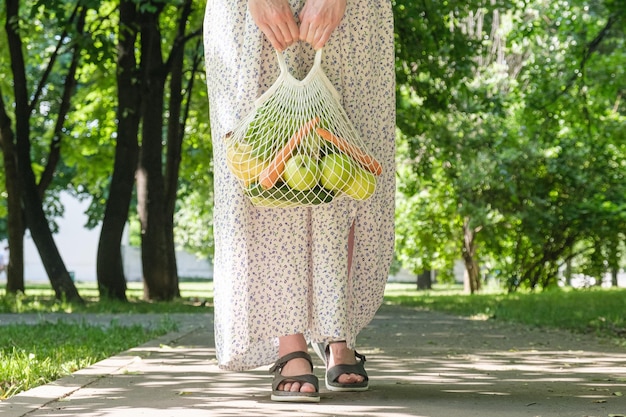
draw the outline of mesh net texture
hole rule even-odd
[[[241,121],[233,131],[226,135],[227,163],[230,170],[237,178],[253,205],[264,207],[296,207],[313,206],[328,203],[341,196],[345,196],[364,201],[374,193],[376,186],[376,177],[382,173],[382,166],[368,151],[340,103],[338,94],[321,68],[322,50],[317,50],[312,69],[303,80],[296,79],[289,72],[281,52],[276,51],[281,72],[277,80],[255,103],[255,109]]]

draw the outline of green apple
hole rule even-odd
[[[348,196],[357,200],[365,200],[372,196],[376,188],[376,178],[374,174],[360,167],[356,167],[354,174],[346,186],[342,191]]]
[[[320,170],[316,160],[309,156],[301,154],[296,154],[287,161],[283,172],[283,181],[290,187],[295,190],[304,191],[309,190],[318,184],[320,177]]]
[[[355,167],[350,157],[344,154],[336,153],[332,153],[322,157],[320,164],[321,172],[320,183],[325,188],[332,191],[339,191],[345,188],[352,178]]]

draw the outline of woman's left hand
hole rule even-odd
[[[323,47],[330,37],[333,32],[339,25],[345,13],[347,0],[307,0],[302,10],[299,15],[300,23],[300,40],[305,41],[310,44],[317,50]]]

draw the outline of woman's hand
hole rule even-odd
[[[305,41],[310,44],[317,50],[323,47],[330,37],[332,33],[340,23],[344,15],[346,8],[346,0],[307,0],[299,16],[300,22],[299,39]]]
[[[300,32],[293,13],[290,7],[288,0],[248,0],[248,6],[253,19],[257,25],[269,40],[275,49],[279,50],[283,50],[298,40]]]

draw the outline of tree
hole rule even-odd
[[[28,29],[15,32],[29,43],[33,63],[25,62],[23,75],[36,89],[28,105],[32,111],[26,124],[17,117],[21,110],[14,112],[3,94],[0,121],[4,171],[2,176],[8,193],[8,231],[18,230],[17,238],[12,238],[12,278],[10,284],[23,291],[23,273],[21,244],[26,224],[20,225],[19,219],[26,220],[22,195],[22,175],[17,173],[17,140],[11,126],[11,118],[16,118],[20,133],[25,125],[32,136],[41,139],[30,143],[31,166],[46,224],[54,231],[54,217],[63,211],[57,203],[59,191],[68,189],[81,198],[91,198],[89,227],[102,226],[97,258],[98,285],[102,297],[125,299],[126,284],[121,255],[121,240],[130,210],[136,209],[137,201],[133,193],[140,156],[140,134],[144,167],[150,165],[152,184],[161,181],[144,202],[161,193],[157,206],[151,208],[152,230],[161,237],[159,246],[146,239],[145,263],[152,272],[147,273],[148,279],[157,279],[161,269],[153,266],[157,258],[153,250],[157,245],[169,265],[164,270],[168,280],[167,290],[155,289],[145,297],[168,300],[179,294],[175,255],[174,214],[177,208],[180,163],[184,147],[195,160],[193,167],[185,168],[183,198],[194,199],[201,190],[190,177],[200,178],[210,187],[210,144],[205,143],[208,130],[206,91],[193,85],[202,75],[202,42],[189,43],[200,34],[199,28],[202,15],[194,12],[202,7],[202,1],[102,1],[91,2],[54,3],[43,6],[38,2],[11,3],[15,8],[30,13],[33,31],[28,22],[8,18],[6,22],[18,22]],[[5,70],[0,78],[0,91],[22,86],[21,82],[6,82],[7,62],[12,62],[13,53],[3,49],[0,65]],[[210,192],[202,201],[203,209],[193,213],[210,212]],[[161,47],[169,52],[166,60],[159,55]],[[66,137],[72,139],[72,147],[63,146]],[[185,227],[183,221],[177,220],[179,230]],[[158,100],[162,103],[156,107],[150,105]],[[183,136],[190,138],[187,144],[182,141]],[[168,143],[165,153],[162,143]]]
[[[411,185],[399,188],[407,199],[400,195],[399,217],[405,222],[415,223],[417,219],[402,212],[402,206],[410,201],[413,192],[426,192],[427,199],[418,199],[430,221],[435,214],[438,221],[421,222],[420,247],[428,265],[436,263],[445,270],[451,271],[455,260],[462,257],[466,266],[466,288],[473,293],[480,288],[480,269],[478,264],[476,234],[483,228],[488,212],[475,202],[486,185],[482,175],[473,176],[476,166],[476,154],[485,159],[486,154],[480,151],[494,138],[486,137],[497,124],[491,124],[493,118],[482,117],[482,114],[501,111],[498,97],[489,94],[490,90],[480,83],[481,78],[488,78],[482,74],[500,58],[490,50],[483,59],[483,20],[495,6],[475,2],[423,3],[418,7],[408,2],[396,1],[398,98],[398,126],[402,133],[399,138],[406,142],[407,150],[404,164],[410,168],[401,171],[401,176],[410,173],[406,180]],[[414,252],[400,244],[399,251]],[[416,230],[408,224],[405,229]],[[496,49],[500,45],[499,41],[494,43]]]
[[[0,120],[2,120],[2,137],[3,151],[9,152],[5,157],[5,164],[9,161],[9,168],[6,172],[7,191],[19,190],[19,196],[9,196],[9,224],[9,244],[11,248],[11,272],[22,276],[21,280],[13,281],[17,290],[23,290],[23,272],[16,272],[14,268],[20,266],[23,262],[22,243],[23,229],[18,232],[17,227],[22,227],[21,215],[30,231],[57,297],[73,301],[82,301],[57,249],[42,204],[42,191],[47,186],[45,181],[38,184],[33,170],[31,158],[30,125],[31,115],[47,82],[51,67],[58,56],[61,44],[67,36],[66,31],[60,37],[61,41],[51,56],[47,69],[42,75],[37,89],[31,97],[28,91],[28,80],[23,48],[19,1],[7,0],[5,29],[11,64],[11,71],[13,79],[13,92],[15,104],[15,129],[14,134],[8,126],[10,118],[6,110],[4,100],[0,104]],[[79,47],[75,46],[65,84],[65,91],[61,99],[61,107],[56,132],[62,127],[74,84],[74,74]],[[76,6],[69,20],[74,25],[78,34],[82,31],[86,9]],[[49,164],[52,173],[57,161],[52,151]],[[17,213],[13,211],[17,206],[15,199],[19,199],[24,211]],[[10,154],[15,150],[15,158]],[[15,170],[10,166],[15,163]]]
[[[142,142],[137,177],[139,217],[142,225],[142,256],[145,285],[144,297],[148,299],[168,300],[178,296],[178,279],[174,253],[173,226],[173,216],[176,198],[181,151],[182,133],[181,129],[182,81],[185,43],[191,37],[186,34],[186,28],[192,9],[192,0],[185,0],[178,21],[177,33],[168,57],[164,61],[161,43],[162,35],[158,18],[163,12],[163,4],[150,3],[143,9],[140,28],[141,32],[141,48],[142,58],[141,65],[143,102],[142,111]],[[163,169],[163,148],[165,84],[168,74],[170,78],[170,96],[167,134],[166,170]],[[194,37],[201,32],[195,31]]]
[[[121,247],[122,235],[127,221],[134,185],[134,178],[139,152],[138,136],[139,130],[141,97],[135,50],[138,32],[136,25],[137,17],[136,3],[132,0],[121,0],[119,7],[119,31],[117,49],[117,116],[118,120],[114,164],[100,235],[97,256],[97,278],[100,297],[126,300],[126,279],[124,275]]]
[[[2,149],[5,174],[4,178],[7,195],[7,213],[9,218],[7,230],[9,247],[11,248],[6,272],[7,278],[7,291],[10,293],[25,292],[25,288],[23,270],[23,239],[24,231],[23,214],[21,206],[20,189],[19,181],[20,177],[17,171],[17,161],[14,140],[14,136],[11,124],[11,120],[5,112],[5,104],[0,91],[0,145]]]
[[[188,108],[201,52],[198,47],[191,49],[192,70],[186,84],[187,109],[183,112],[186,51],[187,42],[200,34],[199,30],[187,32],[194,5],[192,0],[186,0],[180,9],[173,2],[123,2],[121,9],[119,50],[132,51],[139,44],[139,60],[129,52],[120,55],[118,77],[120,96],[120,109],[126,109],[124,115],[126,126],[118,125],[118,149],[125,145],[130,151],[117,156],[111,190],[119,196],[114,203],[109,197],[107,206],[117,207],[118,215],[112,218],[105,215],[98,258],[98,277],[102,294],[122,299],[125,287],[119,248],[132,191],[130,170],[136,168],[137,208],[141,224],[142,260],[146,299],[170,300],[178,295],[178,280],[175,255],[174,222],[185,119],[189,113]],[[161,28],[168,24],[176,28],[170,41],[164,43],[165,33]],[[172,46],[165,60],[162,48],[164,44]],[[124,178],[121,187],[115,173]],[[111,272],[108,265],[120,265]]]
[[[459,248],[468,272],[492,271],[505,281],[511,291],[523,285],[533,288],[554,285],[565,262],[576,259],[572,268],[598,275],[619,263],[624,226],[624,184],[623,177],[624,151],[624,113],[620,98],[624,88],[623,62],[624,57],[623,8],[612,2],[546,2],[538,0],[517,8],[517,4],[471,2],[425,3],[418,8],[397,0],[398,55],[399,141],[407,150],[403,158],[406,167],[399,171],[399,250],[422,258],[421,264],[443,263],[445,269],[450,267],[449,247]],[[423,227],[419,232],[404,223],[415,222]],[[417,232],[417,237],[402,236],[403,231]],[[414,192],[429,196],[417,200]],[[438,222],[427,221],[436,212]],[[414,203],[423,208],[414,211]]]
[[[509,288],[514,289],[521,285],[530,287],[555,285],[559,271],[569,260],[577,259],[573,265],[581,272],[604,263],[610,250],[602,250],[608,246],[617,249],[623,227],[624,188],[623,171],[616,168],[624,163],[623,130],[616,127],[625,121],[615,101],[624,85],[610,81],[622,71],[619,62],[624,59],[623,26],[618,23],[623,18],[624,10],[617,14],[604,4],[597,3],[590,7],[583,3],[555,4],[538,2],[534,6],[543,23],[530,26],[532,32],[523,37],[551,43],[549,49],[538,47],[532,48],[532,65],[524,65],[518,76],[520,102],[509,119],[510,133],[519,139],[508,146],[511,151],[496,169],[509,175],[495,175],[500,185],[496,187],[508,199],[500,198],[499,210],[511,219],[511,256],[502,256],[501,269],[509,272]],[[593,276],[601,275],[607,268],[596,269]]]

